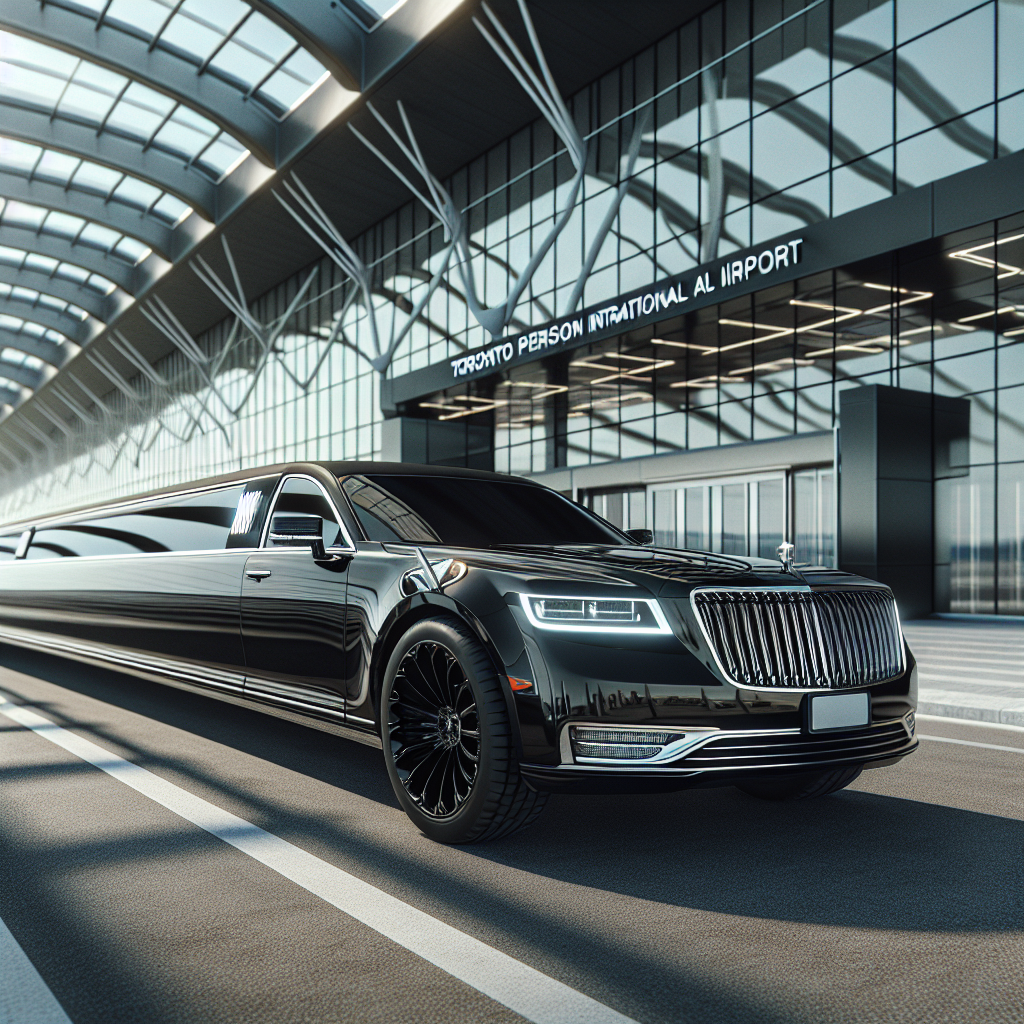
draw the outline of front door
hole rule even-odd
[[[263,547],[246,560],[242,585],[241,618],[246,667],[245,693],[293,706],[343,714],[345,706],[345,630],[348,569],[352,547],[339,523],[338,514],[323,487],[309,476],[286,476],[273,506]],[[317,524],[328,558],[315,561],[310,544],[281,539],[274,525],[301,523],[306,531],[312,519]]]

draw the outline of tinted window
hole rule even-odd
[[[229,532],[227,548],[258,547],[271,496],[280,477],[268,477],[248,483],[237,505]]]
[[[0,536],[0,561],[14,560],[21,534],[21,530],[16,533]]]
[[[321,487],[313,481],[297,477],[291,477],[286,480],[279,493],[273,511],[273,516],[286,515],[301,517],[316,517],[320,519],[321,535],[325,547],[348,546],[348,542],[340,527],[334,510]],[[267,547],[272,547],[278,544],[268,535]]]
[[[28,553],[28,558],[76,557],[87,556],[224,549],[243,490],[242,484],[178,498],[173,498],[135,510],[37,530]]]
[[[373,476],[345,478],[344,488],[368,537],[373,540],[398,540],[419,543],[440,543],[471,547],[485,547],[502,544],[622,544],[623,538],[599,519],[553,491],[528,484],[454,477]]]

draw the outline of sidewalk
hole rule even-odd
[[[904,622],[905,636],[919,666],[919,713],[961,719],[1024,726],[1024,623],[936,619]]]

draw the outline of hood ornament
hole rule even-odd
[[[781,563],[783,572],[792,573],[794,565],[794,545],[787,541],[780,544],[777,549],[777,556]]]

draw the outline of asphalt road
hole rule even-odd
[[[630,1019],[640,1022],[1024,1022],[1024,731],[922,719],[918,731],[934,737],[898,766],[867,772],[846,792],[805,804],[768,805],[729,789],[640,797],[554,797],[534,827],[499,843],[456,849],[433,844],[413,828],[392,797],[379,751],[240,708],[61,659],[0,647],[0,778],[0,972],[0,1024],[154,1022],[499,1022],[525,1019],[483,991],[503,991],[535,1021]],[[341,909],[347,899],[368,900],[380,913],[365,924]],[[94,763],[65,748],[84,739]],[[20,1010],[10,1001],[18,983],[27,985]]]

